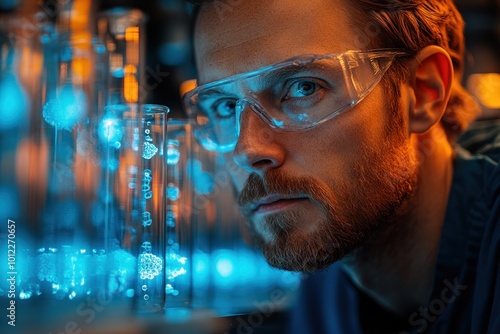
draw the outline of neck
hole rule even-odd
[[[422,153],[420,161],[418,187],[415,194],[396,218],[389,223],[386,229],[370,239],[365,245],[351,254],[342,262],[345,270],[356,286],[376,300],[380,305],[399,316],[405,316],[415,311],[421,306],[426,306],[431,296],[436,261],[445,214],[452,180],[453,168],[452,150],[443,133],[435,130],[428,133],[414,138],[414,146]]]

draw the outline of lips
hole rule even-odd
[[[250,202],[249,208],[252,213],[261,213],[261,214],[274,212],[277,211],[281,211],[287,208],[292,205],[296,204],[307,199],[306,197],[302,196],[298,196],[294,197],[279,195],[272,195]]]

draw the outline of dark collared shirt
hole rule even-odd
[[[432,297],[426,305],[404,318],[397,317],[382,308],[368,296],[356,288],[337,263],[327,270],[313,274],[303,281],[299,297],[295,306],[290,315],[290,326],[286,333],[297,334],[312,334],[405,333],[500,334],[500,166],[489,158],[483,155],[473,156],[459,147],[455,161],[453,181],[441,238],[441,242],[437,262]]]

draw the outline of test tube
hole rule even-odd
[[[136,191],[139,221],[137,239],[140,244],[137,265],[138,283],[136,292],[136,308],[139,313],[162,312],[165,301],[165,239],[166,207],[165,184],[166,178],[165,157],[166,123],[168,108],[160,105],[147,104],[142,106],[141,121],[138,128],[139,136],[139,145],[140,160],[137,178],[138,191]]]

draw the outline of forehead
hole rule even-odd
[[[349,14],[342,0],[272,0],[232,1],[216,0],[213,4],[204,6],[199,13],[195,34],[195,53],[199,76],[199,83],[202,84],[278,62],[301,54],[326,53],[360,48],[355,37],[359,30],[352,25],[349,19]]]

